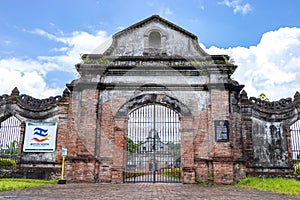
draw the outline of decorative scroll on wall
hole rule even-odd
[[[27,95],[23,94],[19,96],[19,102],[24,106],[31,109],[44,109],[55,105],[63,98],[60,96],[50,97],[46,99],[37,99]]]

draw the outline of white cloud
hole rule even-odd
[[[64,89],[65,88],[60,88],[54,83],[48,82],[47,77],[49,73],[60,75],[64,73],[73,74],[75,79],[75,72],[74,64],[81,62],[80,55],[83,53],[91,53],[96,47],[107,39],[106,33],[103,31],[99,31],[94,34],[86,33],[88,32],[78,31],[74,32],[67,36],[61,33],[58,35],[47,32],[41,29],[34,29],[36,30],[26,32],[44,37],[56,42],[58,42],[57,47],[51,50],[57,54],[53,56],[46,55],[42,55],[35,58],[4,58],[0,59],[0,83],[1,81],[0,90],[0,94],[10,94],[13,88],[17,86],[22,94],[27,94],[37,98],[46,98],[50,96],[61,95]],[[65,85],[65,80],[61,80]]]
[[[26,94],[33,95],[31,96],[43,98],[63,93],[60,88],[49,88],[46,83],[44,79],[47,73],[50,68],[48,68],[48,64],[44,65],[41,63],[29,59],[23,60],[15,58],[5,59],[0,60],[0,75],[1,73],[0,80],[1,83],[0,90],[2,94],[10,94],[14,87],[18,87],[21,93]]]
[[[59,48],[55,48],[51,49],[51,51],[56,52],[64,52],[68,51],[69,48],[67,47],[61,47]]]
[[[234,60],[238,67],[236,71],[233,75],[234,79],[240,82],[240,84],[245,84],[245,89],[249,96],[257,96],[261,93],[265,93],[271,100],[279,100],[280,98],[293,97],[296,91],[300,91],[300,28],[287,28],[281,28],[275,31],[271,31],[264,34],[263,35],[258,45],[247,48],[243,47],[235,47],[227,49],[221,49],[213,46],[206,50],[211,54],[229,54]]]
[[[41,29],[38,28],[30,31],[25,30],[23,30],[29,33],[39,35],[47,38],[54,41],[66,43],[66,41],[62,38],[55,36],[57,35],[51,34]]]
[[[173,11],[168,7],[161,6],[159,11],[159,15],[165,18],[169,18],[168,17],[173,15]]]
[[[67,45],[60,48],[65,50],[65,53],[61,55],[51,56],[40,56],[39,55],[38,60],[45,62],[52,63],[57,63],[62,69],[63,67],[62,71],[73,72],[74,72],[74,65],[77,63],[81,62],[80,55],[86,53],[91,53],[98,45],[103,43],[108,37],[107,37],[105,32],[103,31],[99,31],[94,34],[92,34],[85,32],[81,32],[75,31],[77,32],[73,32],[71,36],[58,38],[55,40],[61,41],[65,41],[63,42]]]
[[[146,3],[147,6],[152,7],[154,6],[154,2],[148,1]]]
[[[243,0],[235,0],[229,1],[231,0],[223,0],[222,2],[218,2],[218,4],[225,5],[230,8],[233,8],[233,11],[236,15],[236,13],[240,13],[244,15],[245,15],[251,11],[252,10],[252,6],[248,3],[243,4],[242,1]]]
[[[3,41],[6,46],[10,45],[11,43],[12,45],[12,41],[10,40],[5,40]]]
[[[173,13],[170,8],[166,8],[165,13],[167,15],[172,15]]]
[[[94,54],[102,54],[112,45],[113,39],[112,37],[109,37],[107,40],[97,47],[90,53]]]
[[[126,28],[122,26],[118,26],[117,29],[119,31],[121,31]]]
[[[204,11],[205,10],[204,1],[205,0],[198,0],[199,7],[201,11]]]

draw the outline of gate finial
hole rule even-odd
[[[63,90],[63,97],[65,98],[70,96],[70,90],[69,92],[68,88],[65,88],[64,92]]]
[[[294,101],[297,102],[295,101],[300,101],[300,93],[297,91],[294,96]]]
[[[12,90],[11,95],[12,96],[19,96],[20,93],[17,87],[16,87]]]

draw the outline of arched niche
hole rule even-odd
[[[161,28],[157,27],[149,27],[151,28],[147,29],[144,35],[144,55],[153,55],[166,54],[166,38],[167,38],[166,34]]]
[[[156,49],[160,50],[161,48],[161,36],[159,32],[157,31],[152,31],[149,35],[149,48],[152,49]]]

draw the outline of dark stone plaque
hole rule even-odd
[[[229,124],[228,120],[216,120],[214,121],[215,129],[215,137],[217,142],[228,142],[229,140]]]

